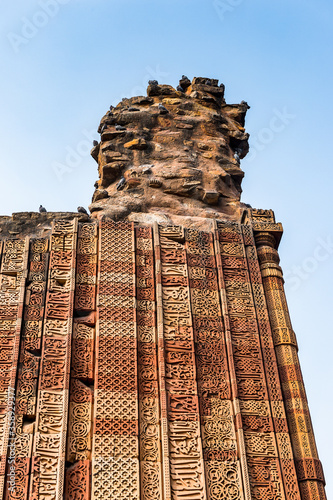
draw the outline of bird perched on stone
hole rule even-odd
[[[191,81],[189,79],[186,75],[182,75],[182,77],[179,81],[179,85],[184,89],[184,91],[191,85]]]
[[[118,190],[122,190],[124,188],[126,181],[124,177],[123,176],[117,184],[116,189]]]
[[[93,142],[93,146],[95,147],[99,145],[97,144],[99,144],[97,140],[95,140]]]
[[[247,109],[250,109],[250,107],[246,101],[242,100],[240,104],[241,105],[245,107],[246,105]]]
[[[156,80],[149,80],[148,83],[150,85],[158,85],[158,81]]]
[[[181,87],[179,84],[177,87],[177,91],[184,92],[186,91],[182,88],[184,87]]]
[[[121,125],[117,124],[116,123],[115,128],[117,131],[122,131],[126,130],[126,127],[125,127]]]
[[[207,85],[211,86],[212,85],[211,80],[207,79],[206,81],[205,79],[205,85]]]
[[[110,109],[111,112],[114,108],[114,106],[110,105],[109,109]]]
[[[41,204],[39,207],[39,212],[42,213],[46,213],[47,211]]]
[[[160,114],[167,114],[168,112],[168,110],[160,103],[159,102],[158,107]]]
[[[78,206],[77,209],[78,213],[80,213],[84,214],[89,215],[85,208],[81,206]]]
[[[235,150],[234,155],[234,159],[239,163],[240,163],[239,150]]]

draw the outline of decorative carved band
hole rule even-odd
[[[163,324],[163,337],[162,341],[164,346],[165,379],[167,403],[168,434],[171,488],[171,498],[176,500],[185,498],[206,499],[206,492],[200,431],[200,424],[198,402],[194,345],[188,275],[183,228],[176,226],[167,227],[159,226],[159,234],[161,265]]]
[[[135,231],[136,235],[136,271],[138,352],[139,402],[140,453],[140,468],[141,496],[142,500],[162,500],[162,487],[160,441],[160,423],[157,359],[157,348],[156,325],[155,281],[152,227],[137,227]]]
[[[324,483],[324,478],[318,458],[310,416],[297,353],[297,345],[290,319],[284,291],[282,274],[276,273],[276,269],[279,263],[279,256],[275,246],[274,236],[265,230],[255,234],[258,255],[268,309],[270,322],[273,333],[273,338],[285,405],[288,424],[302,500],[326,500],[324,488],[316,485],[317,480]]]
[[[102,221],[100,225],[99,244],[99,266],[97,307],[98,317],[96,343],[95,394],[92,478],[92,498],[100,499],[122,498],[128,500],[139,499],[138,421],[137,344],[135,302],[135,252],[133,223],[115,223],[111,221]]]
[[[3,498],[5,482],[6,459],[7,455],[7,491],[12,492],[15,488],[14,476],[19,473],[20,465],[26,473],[26,461],[20,464],[18,459],[20,455],[16,442],[16,418],[15,414],[16,400],[16,390],[15,383],[16,379],[22,320],[29,243],[28,239],[11,239],[3,242],[0,278],[0,461],[0,497]],[[26,456],[23,450],[22,457]]]
[[[45,312],[45,317],[42,344],[41,371],[38,390],[38,402],[36,420],[36,429],[34,437],[32,469],[30,485],[30,498],[44,498],[48,500],[59,500],[63,498],[65,467],[65,450],[67,437],[68,401],[70,361],[75,273],[76,244],[77,234],[77,219],[72,221],[62,220],[54,222],[51,237],[51,251]]]
[[[207,483],[207,499],[227,498],[238,499],[242,498],[242,489],[235,428],[228,366],[218,288],[217,271],[214,254],[213,235],[193,230],[186,230],[186,246],[194,330],[196,362],[203,445]]]
[[[271,491],[275,498],[286,499],[285,495],[278,456],[276,436],[273,431],[273,423],[265,374],[259,326],[263,329],[265,317],[259,316],[259,325],[252,292],[252,285],[249,273],[244,243],[241,225],[234,223],[218,223],[219,239],[224,280],[233,349],[233,356],[236,373],[237,384],[245,443],[247,460],[251,489],[251,498],[260,500]],[[256,269],[251,268],[253,284],[258,283],[258,273]],[[246,243],[252,243],[251,234],[246,232],[245,237]]]

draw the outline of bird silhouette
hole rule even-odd
[[[46,213],[47,211],[41,204],[39,207],[39,212],[42,213]]]
[[[160,114],[167,114],[168,112],[168,110],[160,103],[159,102],[158,107]]]
[[[97,140],[95,140],[93,142],[93,146],[95,147],[99,145],[97,144],[99,144]]]
[[[150,85],[158,85],[158,81],[156,80],[149,80],[148,83]]]
[[[122,131],[126,130],[126,127],[125,127],[121,125],[117,124],[116,123],[115,128],[117,131]]]
[[[126,181],[124,177],[123,176],[117,184],[116,189],[118,190],[122,190],[124,188]]]
[[[234,153],[234,158],[239,164],[240,162],[239,152],[237,149]]]
[[[81,206],[78,206],[77,209],[78,213],[82,213],[88,215],[89,215],[85,208]]]

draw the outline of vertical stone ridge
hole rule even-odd
[[[72,348],[69,408],[70,408],[67,441],[67,449],[66,456],[67,462],[73,464],[66,471],[66,499],[70,500],[79,497],[83,500],[89,500],[91,493],[90,481],[91,463],[91,456],[93,397],[93,389],[89,386],[93,383],[94,375],[94,351],[97,267],[97,251],[98,237],[97,233],[98,227],[97,223],[85,222],[80,222],[78,226],[78,237],[76,267],[76,283],[74,305],[74,318]]]
[[[271,493],[277,499],[285,500],[285,496],[278,457],[276,439],[273,429],[271,413],[263,364],[259,334],[246,260],[241,228],[240,224],[234,223],[218,223],[220,247],[230,326],[241,416],[240,424],[243,429],[251,490],[251,496],[256,499]]]
[[[18,378],[16,391],[15,414],[15,463],[12,459],[8,460],[6,484],[6,498],[12,499],[28,500],[28,491],[29,475],[36,415],[37,392],[44,312],[48,272],[49,244],[49,238],[30,239],[29,262],[22,327]]]
[[[137,344],[135,298],[135,238],[133,223],[116,223],[112,221],[100,221],[99,255],[96,350],[94,424],[92,475],[92,499],[101,499],[122,498],[128,500],[140,499],[140,492],[138,449],[138,399],[137,368]]]
[[[163,311],[162,288],[162,274],[161,251],[158,223],[154,223],[153,230],[155,257],[156,294],[157,345],[158,353],[157,357],[158,369],[158,379],[160,399],[160,412],[161,434],[162,471],[163,489],[162,500],[171,500],[170,470],[169,455],[168,429],[167,406],[166,383],[165,349],[164,344],[164,320]]]
[[[184,229],[180,226],[159,226],[163,321],[163,338],[165,362],[165,378],[167,409],[169,456],[171,485],[171,498],[175,500],[187,498],[202,500],[207,499],[205,481],[201,439],[196,376],[194,342],[191,311],[190,293],[184,241]]]
[[[242,229],[246,255],[252,290],[255,305],[264,365],[271,408],[273,425],[277,442],[278,451],[286,496],[287,500],[299,500],[300,496],[287,421],[286,416],[276,358],[264,291],[255,244],[253,233],[251,225],[248,220],[247,224],[242,225]]]
[[[225,258],[222,259],[222,255],[220,242],[219,229],[215,221],[214,228],[214,245],[218,276],[218,282],[220,294],[220,300],[225,330],[226,347],[228,362],[230,380],[231,394],[233,405],[235,422],[235,426],[238,446],[238,453],[241,470],[244,496],[245,500],[250,500],[251,496],[248,467],[247,464],[245,446],[244,436],[241,417],[235,366],[233,351],[230,322],[228,310],[226,289],[223,272],[223,264],[237,267],[237,260]]]
[[[321,463],[318,456],[308,405],[297,352],[297,342],[291,323],[283,285],[284,281],[281,269],[279,265],[279,256],[276,249],[275,228],[275,224],[269,221],[265,223],[262,231],[260,231],[260,224],[256,226],[255,238],[260,266],[273,336],[283,395],[285,401],[286,413],[302,500],[325,500],[326,496],[324,487],[325,481]]]
[[[0,391],[0,496],[3,499],[5,482],[6,459],[8,455],[8,477],[15,468],[16,451],[15,446],[15,401],[16,397],[15,390],[22,320],[26,278],[27,274],[27,263],[29,247],[29,238],[23,239],[9,239],[4,241],[2,251],[0,278],[0,302],[1,306],[0,317],[0,331],[1,353],[0,370],[1,368]],[[16,486],[10,482],[8,487],[12,488]]]
[[[234,500],[243,499],[243,488],[238,453],[228,366],[221,309],[219,299],[217,268],[216,269],[213,235],[195,230],[186,230],[186,246],[194,330],[196,360],[199,400],[206,479],[207,483],[207,499],[212,500],[229,497]],[[232,496],[228,495],[228,491],[232,491]]]
[[[159,500],[163,499],[162,486],[161,452],[160,437],[160,417],[157,360],[156,314],[155,289],[155,276],[152,227],[136,227],[136,270],[137,310],[138,358],[139,397],[140,463],[141,496],[142,500]]]
[[[46,500],[59,500],[63,498],[68,414],[69,375],[70,369],[73,309],[75,282],[75,271],[77,228],[77,219],[72,220],[58,220],[53,223],[52,228],[50,251],[51,250],[43,332],[42,347],[38,393],[36,423],[33,447],[33,454],[29,498],[33,499],[42,497]]]

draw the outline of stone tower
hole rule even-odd
[[[0,218],[0,445],[1,449],[0,499],[41,500],[135,500],[325,500],[324,478],[317,451],[297,353],[297,341],[290,321],[277,249],[283,231],[271,210],[255,210],[240,201],[242,173],[240,161],[248,151],[248,137],[243,126],[248,104],[228,105],[224,99],[224,86],[210,78],[181,79],[177,89],[151,80],[146,96],[125,99],[103,117],[99,129],[101,139],[91,152],[98,165],[99,176],[88,215],[72,213],[19,213]]]

